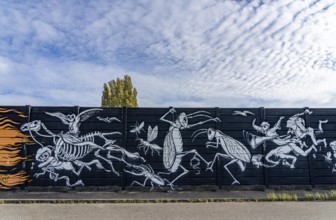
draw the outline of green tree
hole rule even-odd
[[[102,107],[138,107],[137,96],[137,92],[136,88],[133,88],[133,87],[130,75],[125,75],[123,80],[118,78],[109,82],[104,84],[102,95],[101,102]]]

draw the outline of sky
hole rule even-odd
[[[171,0],[99,0],[95,1],[79,0],[31,0],[27,1],[11,0],[0,0],[0,105],[67,106],[100,106],[103,84],[126,74],[132,77],[133,85],[138,89],[138,101],[140,107],[299,107],[336,107],[336,3],[332,0]]]

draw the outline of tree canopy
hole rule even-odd
[[[136,88],[133,88],[131,77],[129,75],[125,75],[123,79],[118,78],[114,80],[109,81],[108,83],[104,83],[103,91],[102,94],[101,103],[102,107],[138,107],[137,96],[137,92]]]

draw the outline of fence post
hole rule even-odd
[[[76,105],[77,106],[74,106],[76,113],[76,115],[78,115],[80,110],[80,107]]]
[[[309,178],[310,184],[314,189],[315,187],[315,176],[313,164],[313,160],[312,153],[309,153],[308,159],[309,171]],[[309,114],[305,114],[304,120],[305,118],[306,127],[310,127],[310,119]],[[304,111],[308,109],[309,111],[309,107],[304,107]],[[307,135],[305,138],[305,141],[307,141]]]
[[[127,148],[127,116],[127,107],[123,107],[122,110],[122,115],[123,131],[123,148]],[[125,190],[126,184],[126,174],[122,169],[121,172],[121,186],[122,190]],[[127,163],[127,156],[125,159]]]
[[[31,107],[30,105],[26,105],[25,113],[27,114],[28,118],[27,117],[28,123],[31,121]],[[27,163],[26,161],[28,160],[24,161],[23,169],[25,169],[27,176],[29,171],[28,168]],[[27,150],[27,146],[25,143],[23,150],[24,148],[24,156],[26,159],[28,155]],[[24,190],[27,186],[28,181],[25,181],[25,184],[20,187],[21,190]]]
[[[220,166],[218,161],[217,159],[216,167],[216,171],[217,185],[220,190],[222,187],[222,181],[219,175],[220,173]],[[217,107],[215,107],[215,117],[219,118],[220,116],[220,109]],[[221,130],[221,124],[220,122],[216,122],[216,130]],[[218,149],[217,147],[217,151],[218,153]]]
[[[263,167],[264,179],[264,183],[266,188],[269,188],[269,174],[268,169],[264,166]],[[265,109],[264,107],[260,107],[260,123],[266,120],[266,114]],[[264,165],[266,162],[265,159],[266,149],[267,145],[266,147],[266,142],[264,142],[263,145],[262,149],[263,161]]]

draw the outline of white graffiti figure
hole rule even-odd
[[[255,115],[255,114],[249,111],[245,110],[246,111],[235,111],[231,114],[234,115],[240,115],[246,117],[249,115]]]
[[[110,123],[114,121],[121,122],[118,118],[114,117],[108,117],[102,118],[104,117],[97,116],[96,118],[101,121],[108,123]]]
[[[233,179],[232,185],[235,184],[240,184],[238,180],[236,179],[228,168],[228,166],[234,163],[237,163],[241,171],[245,171],[246,163],[249,163],[251,160],[251,155],[249,151],[245,145],[231,137],[218,130],[212,129],[214,128],[210,128],[206,130],[200,128],[199,132],[194,135],[194,138],[202,133],[207,133],[208,141],[206,144],[206,148],[210,147],[217,148],[221,146],[224,153],[216,153],[215,157],[208,167],[213,172],[213,166],[217,159],[221,157],[230,161],[223,166]],[[216,141],[212,141],[214,138]]]
[[[194,127],[211,121],[218,122],[221,120],[218,118],[212,118],[209,112],[201,111],[195,112],[187,115],[187,114],[183,112],[179,114],[178,118],[174,121],[170,121],[164,118],[170,113],[173,114],[177,111],[173,107],[159,119],[170,124],[169,130],[164,140],[163,153],[163,163],[165,167],[169,172],[168,173],[162,172],[159,173],[165,174],[169,174],[174,173],[180,168],[184,171],[179,175],[172,181],[168,184],[173,190],[173,184],[180,178],[188,173],[189,171],[181,165],[182,158],[189,154],[193,154],[194,158],[189,162],[192,167],[192,160],[201,160],[208,165],[210,164],[194,149],[187,151],[183,151],[183,141],[181,131],[182,130]],[[198,117],[206,117],[210,119],[193,124],[188,124],[188,119],[195,118]]]
[[[66,170],[74,172],[78,177],[80,175],[81,169],[77,171],[76,170],[72,163],[70,162],[59,161],[53,156],[52,155],[54,148],[50,146],[46,146],[48,147],[43,147],[39,149],[38,150],[35,157],[36,161],[38,161],[41,163],[37,166],[42,169],[43,173],[36,173],[35,172],[34,177],[38,178],[39,176],[43,175],[48,172],[49,174],[50,179],[54,180],[55,182],[62,179],[65,179],[66,183],[67,186],[71,186],[84,185],[82,181],[83,180],[79,180],[73,184],[70,183],[70,180],[68,176],[59,176],[58,171],[62,170]]]
[[[65,115],[62,113],[58,112],[52,113],[46,112],[46,114],[59,118],[63,123],[69,126],[69,133],[76,136],[79,134],[79,128],[81,123],[89,118],[94,114],[100,111],[102,111],[102,109],[89,109],[87,110],[82,112],[76,116],[75,114],[71,114]]]
[[[140,125],[137,121],[136,124],[134,126],[130,126],[133,128],[129,131],[132,133],[135,133],[138,137],[138,134],[142,133],[140,132],[145,130],[143,128],[144,126],[144,122],[141,122]]]
[[[306,114],[312,114],[313,112],[307,109],[304,112],[296,114],[288,119],[286,127],[288,128],[288,134],[296,135],[295,136],[296,138],[301,140],[307,136],[309,136],[311,139],[314,145],[317,146],[318,144],[318,140],[317,140],[315,135],[323,133],[322,124],[328,122],[328,120],[323,120],[325,121],[320,120],[319,123],[318,129],[316,132],[313,128],[305,126],[305,122],[303,118],[300,117]],[[324,146],[327,147],[327,145],[325,139],[324,140]]]
[[[273,142],[278,145],[283,145],[289,143],[289,142],[286,138],[282,138],[277,134],[277,130],[280,130],[281,120],[285,117],[281,116],[277,122],[272,128],[269,123],[264,121],[258,127],[255,123],[256,119],[253,120],[252,125],[255,130],[265,135],[266,136],[258,136],[245,131],[243,131],[244,138],[245,138],[252,148],[253,149],[264,143],[269,140]]]
[[[270,165],[265,164],[261,161],[264,156],[261,154],[256,154],[258,155],[253,155],[251,160],[252,164],[256,166],[258,168],[263,166],[267,168],[273,167],[277,165],[276,164]]]
[[[42,147],[38,151],[39,154],[36,157],[37,161],[42,162],[39,166],[43,171],[41,175],[50,172],[50,178],[56,181],[61,178],[57,178],[56,171],[62,170],[73,171],[78,177],[84,167],[91,171],[90,166],[94,164],[98,169],[102,169],[108,172],[112,172],[119,176],[119,173],[114,168],[111,159],[115,159],[119,161],[125,162],[123,158],[126,156],[132,159],[141,159],[145,161],[138,153],[133,153],[129,152],[115,144],[114,140],[107,139],[106,136],[115,135],[119,135],[122,133],[116,132],[105,133],[97,132],[93,132],[79,137],[70,133],[71,132],[56,134],[52,133],[39,119],[25,124],[21,126],[21,131],[29,131],[30,135],[34,140],[37,143]],[[54,146],[46,148],[39,142],[38,142],[32,133],[33,131],[38,135],[45,138],[48,137],[53,139]],[[89,162],[83,162],[82,159],[92,152],[94,153],[95,158]],[[95,138],[99,138],[105,141],[105,145],[101,146],[95,143]],[[104,161],[111,166],[111,170],[105,169],[102,165],[99,159]],[[112,152],[118,152],[122,154],[122,158],[115,157],[110,154]],[[99,154],[101,150],[108,151],[107,158]],[[44,161],[45,157],[41,157],[40,151],[47,152],[43,155],[49,154],[48,158]],[[61,177],[66,180],[67,186],[72,186],[74,185],[69,183],[69,178]],[[77,172],[73,165],[80,167]],[[43,129],[45,134],[40,133],[40,129]],[[40,176],[38,173],[36,177]]]
[[[316,146],[323,143],[326,148],[326,139],[317,140],[315,135],[323,133],[322,124],[328,122],[327,120],[323,121],[319,120],[319,130],[317,131],[310,127],[306,128],[304,120],[300,116],[313,113],[307,109],[302,113],[297,114],[289,118],[287,122],[287,128],[289,128],[287,135],[279,136],[276,131],[281,129],[281,121],[284,117],[280,117],[277,123],[271,128],[269,122],[262,122],[260,126],[255,125],[255,119],[253,120],[252,125],[255,130],[266,135],[263,137],[258,136],[249,133],[243,130],[244,137],[251,146],[254,149],[267,141],[271,141],[280,147],[272,150],[265,156],[266,161],[273,165],[269,165],[256,162],[257,166],[262,165],[266,167],[272,167],[279,164],[281,161],[283,165],[287,165],[291,168],[295,168],[295,164],[297,160],[297,155],[306,156],[313,150],[317,151]],[[309,148],[303,140],[306,136],[310,137],[313,143]],[[288,159],[292,160],[290,164],[287,160]],[[295,155],[289,155],[292,151]],[[307,150],[303,150],[304,147],[308,148]],[[277,158],[275,160],[271,158]]]
[[[329,144],[329,145],[332,150],[332,152],[328,152],[326,156],[325,155],[321,155],[324,156],[327,163],[333,163],[333,162],[336,158],[336,141],[331,141]],[[333,166],[332,172],[336,172],[336,163],[334,163]]]
[[[143,148],[146,156],[148,150],[151,149],[151,154],[153,157],[153,152],[156,151],[160,156],[160,153],[159,153],[162,149],[163,148],[159,146],[156,144],[150,142],[154,141],[157,137],[158,133],[158,126],[155,126],[152,130],[152,127],[150,126],[148,126],[147,139],[146,141],[141,138],[136,137],[138,138],[135,139],[141,142],[140,143],[138,146],[139,149]]]
[[[153,189],[155,185],[160,187],[165,185],[165,183],[166,181],[169,185],[169,181],[160,177],[159,175],[155,174],[153,169],[152,168],[149,164],[143,165],[138,165],[128,164],[128,167],[133,169],[131,171],[124,169],[125,172],[136,176],[144,176],[145,178],[144,182],[142,183],[141,183],[137,181],[133,181],[131,185],[132,186],[135,184],[137,184],[141,186],[146,186],[146,182],[149,180],[152,187],[151,187],[150,191],[153,190]]]

